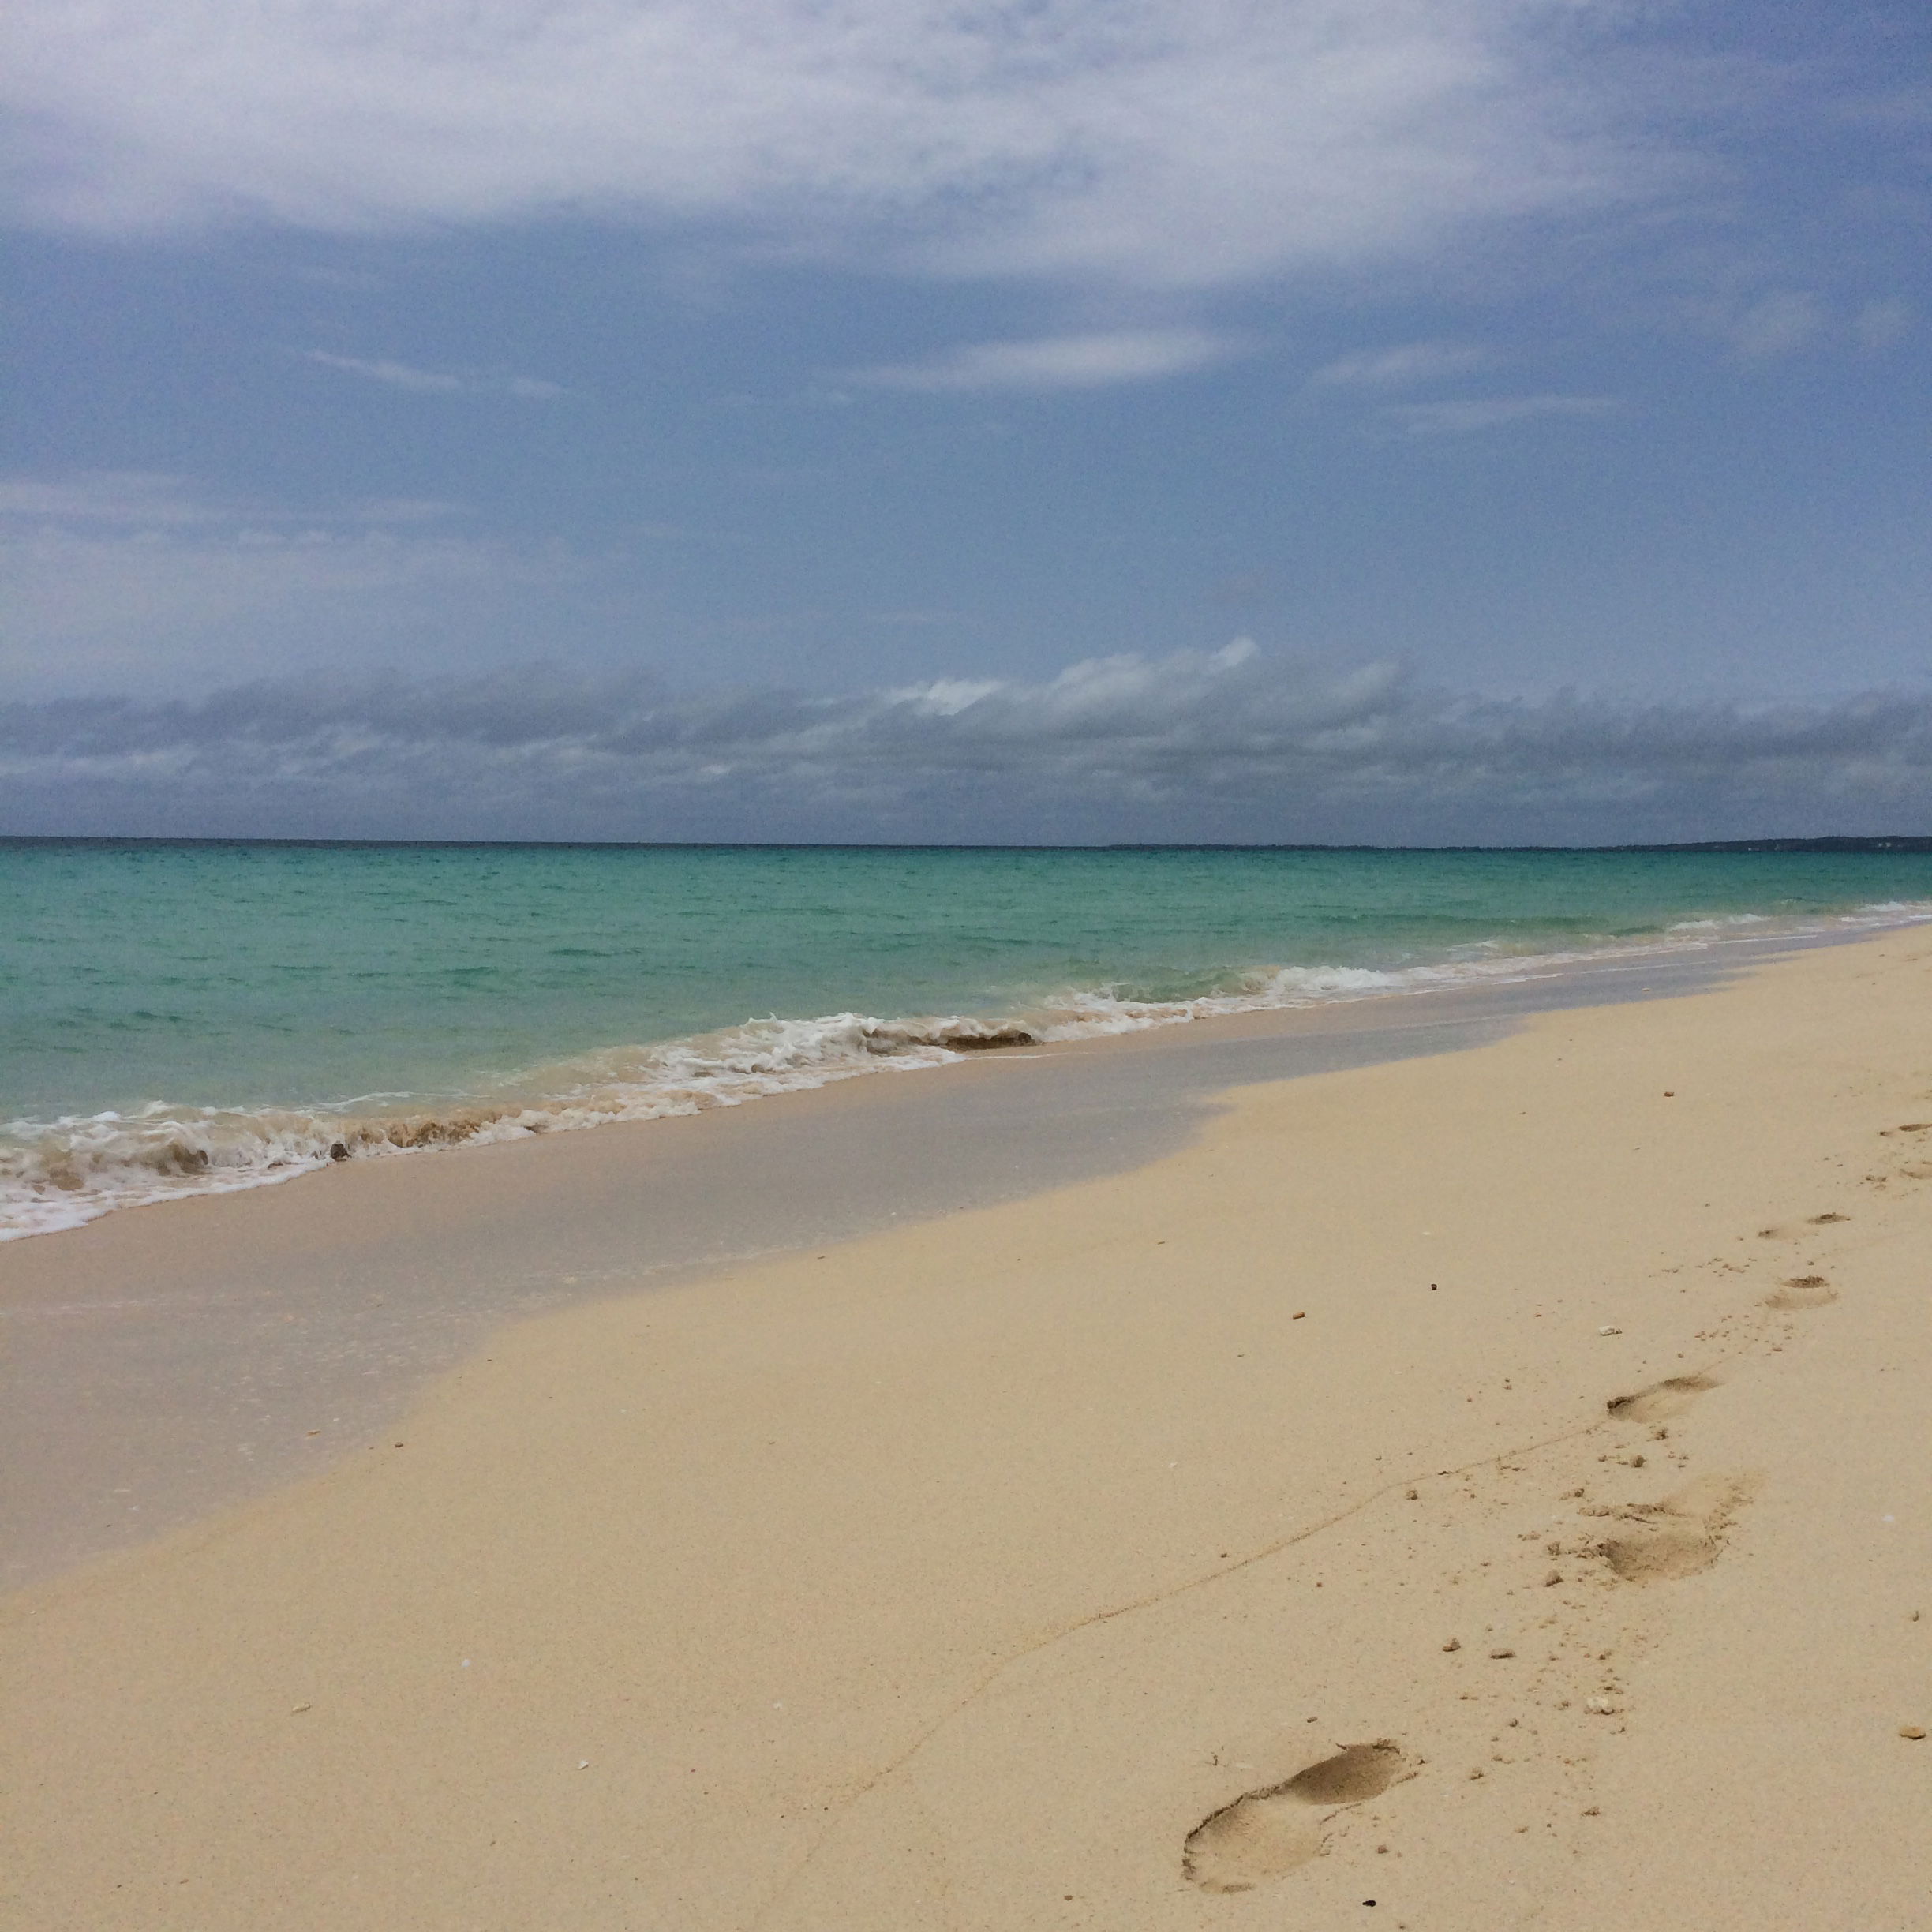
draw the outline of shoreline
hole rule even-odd
[[[1728,915],[1685,920],[1644,934],[1537,953],[1456,955],[1403,964],[1255,965],[1233,974],[1242,987],[1173,998],[1124,995],[1110,986],[1071,987],[1005,1008],[876,1017],[852,1011],[744,1020],[710,1032],[578,1050],[470,1091],[388,1096],[406,1104],[369,1110],[365,1103],[167,1106],[10,1124],[0,1146],[0,1245],[63,1232],[129,1209],[285,1185],[350,1160],[401,1158],[676,1118],[828,1087],[873,1074],[934,1071],[983,1052],[1093,1044],[1148,1031],[1438,994],[1481,993],[1592,973],[1698,968],[1713,949],[1840,943],[1932,920],[1921,902],[1880,901],[1829,915]]]
[[[1485,1020],[1481,1044],[1241,1085],[1139,1163],[845,1241],[536,1314],[421,1391],[400,1430],[320,1476],[7,1598],[0,1634],[19,1777],[9,1781],[9,1925],[39,1927],[667,1926],[684,1932],[1197,1931],[1376,1919],[1459,1932],[1655,1925],[1906,1928],[1925,1900],[1917,1842],[1932,1791],[1932,1475],[1922,1452],[1932,1361],[1923,1266],[1932,1205],[1932,936],[1912,931],[1784,957],[1725,985]],[[410,1264],[455,1282],[479,1250],[429,1228]],[[1174,1058],[1147,1050],[1067,1058],[1114,1067]]]
[[[447,1148],[432,1159],[338,1163],[274,1185],[178,1196],[0,1247],[0,1464],[13,1473],[0,1496],[0,1589],[15,1587],[169,1531],[329,1466],[387,1429],[428,1380],[453,1369],[499,1325],[631,1286],[663,1286],[748,1262],[1126,1171],[1181,1148],[1241,1086],[1476,1046],[1541,1011],[1657,997],[1723,982],[1768,957],[1866,941],[1870,934],[1730,935],[1704,945],[1597,957],[1507,980],[1235,1013],[974,1057],[934,1080],[830,1081],[736,1106],[579,1133]],[[462,1251],[462,1288],[452,1292],[442,1258],[449,1243]]]

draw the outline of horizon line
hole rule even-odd
[[[1521,853],[1925,853],[1932,854],[1932,835],[1899,833],[1758,837],[1727,840],[1619,842],[1582,844],[1455,844],[1421,845],[1314,841],[1005,841],[580,839],[507,838],[482,839],[350,837],[0,833],[0,845],[170,846],[361,849],[897,852],[1143,852]]]

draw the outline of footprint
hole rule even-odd
[[[1814,1274],[1787,1279],[1780,1286],[1764,1297],[1764,1305],[1779,1311],[1815,1309],[1830,1304],[1838,1298],[1837,1292],[1822,1275]]]
[[[1284,1783],[1247,1794],[1208,1816],[1185,1840],[1183,1875],[1205,1891],[1223,1893],[1245,1891],[1280,1877],[1320,1854],[1322,1824],[1336,1810],[1377,1796],[1411,1772],[1395,1743],[1385,1739],[1344,1747],[1338,1754],[1307,1767]]]
[[[1606,1406],[1610,1414],[1621,1420],[1647,1422],[1664,1420],[1686,1410],[1698,1396],[1718,1385],[1713,1379],[1699,1373],[1669,1378],[1631,1394],[1611,1399]]]
[[[1807,1217],[1802,1223],[1793,1225],[1775,1225],[1765,1226],[1758,1230],[1758,1237],[1768,1240],[1793,1240],[1803,1238],[1805,1229],[1845,1222],[1850,1219],[1849,1215],[1834,1211],[1829,1211]]]
[[[1756,1490],[1756,1478],[1741,1475],[1703,1477],[1657,1504],[1631,1506],[1619,1513],[1631,1521],[1631,1527],[1601,1541],[1597,1547],[1615,1574],[1624,1581],[1646,1583],[1691,1575],[1709,1567],[1721,1552],[1724,1532],[1736,1512]]]

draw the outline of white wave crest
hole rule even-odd
[[[116,1208],[278,1183],[345,1159],[391,1156],[693,1113],[884,1071],[917,1071],[954,1063],[976,1051],[1098,1038],[1213,1017],[1542,977],[1588,961],[1700,950],[1732,938],[1813,937],[1932,921],[1932,903],[1885,902],[1822,919],[1780,921],[1754,914],[1680,922],[1656,938],[1514,956],[1485,946],[1455,960],[1393,968],[1276,965],[1231,975],[1225,990],[1173,999],[1135,998],[1112,987],[1069,988],[1013,1015],[875,1017],[850,1011],[807,1019],[762,1017],[717,1033],[662,1043],[616,1046],[528,1071],[484,1095],[359,1100],[313,1108],[147,1106],[138,1112],[9,1122],[0,1131],[0,1241],[77,1227]]]

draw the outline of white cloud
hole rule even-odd
[[[1619,406],[1614,398],[1548,394],[1527,396],[1455,399],[1386,406],[1380,414],[1410,436],[1434,436],[1469,434],[1522,421],[1543,418],[1598,417],[1612,413]]]
[[[10,803],[2,829],[346,831],[390,835],[792,837],[1297,837],[1548,840],[1913,829],[1932,807],[1932,698],[1900,691],[1783,705],[1627,703],[1563,694],[1541,701],[1503,701],[1429,687],[1387,663],[1341,668],[1305,657],[1270,657],[1243,641],[1223,650],[1090,659],[1042,681],[948,678],[914,687],[816,697],[778,689],[677,695],[643,674],[590,678],[545,667],[432,683],[309,679],[237,686],[184,704],[96,697],[0,708],[0,770]]]
[[[1486,366],[1494,360],[1493,352],[1479,346],[1436,342],[1421,342],[1350,353],[1318,369],[1310,380],[1317,387],[1383,390],[1402,388],[1464,373]]]
[[[1474,223],[1547,215],[1644,193],[1676,174],[1668,140],[1614,62],[1586,59],[1592,36],[1626,28],[1627,9],[1600,0],[1039,0],[1026,6],[960,0],[496,0],[481,6],[443,0],[15,0],[0,49],[1,95],[21,117],[14,207],[31,221],[109,234],[242,219],[349,233],[576,212],[726,223],[835,254],[857,242],[943,271],[1073,276],[1143,286],[1208,286],[1289,271],[1434,253]]]
[[[1238,352],[1240,343],[1203,330],[1172,328],[1075,334],[960,346],[927,361],[848,372],[843,380],[866,386],[938,393],[1007,390],[1047,390],[1092,388],[1164,376],[1208,366]]]
[[[567,393],[560,384],[528,376],[474,373],[459,373],[428,370],[390,359],[366,359],[344,356],[319,350],[302,351],[303,359],[316,365],[414,393],[497,395],[530,400],[549,399]]]

